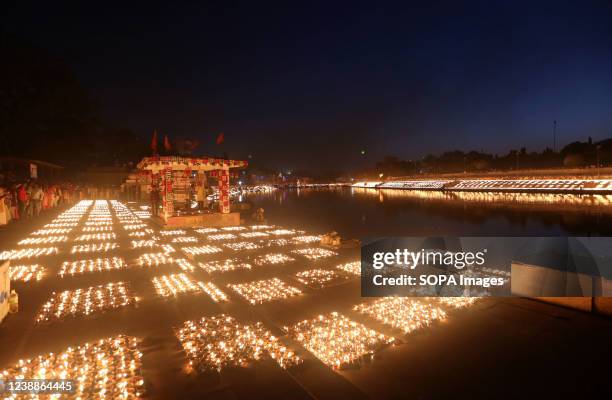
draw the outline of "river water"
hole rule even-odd
[[[336,231],[346,238],[358,238],[382,236],[459,235],[532,235],[536,236],[559,235],[612,235],[612,196],[594,195],[585,195],[501,193],[444,193],[436,191],[420,191],[337,188],[333,189],[320,189],[278,190],[268,193],[249,196],[246,201],[251,202],[254,208],[263,207],[269,223],[321,232]]]

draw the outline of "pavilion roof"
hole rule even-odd
[[[231,160],[208,157],[192,157],[170,156],[153,156],[143,158],[136,167],[140,170],[144,170],[159,171],[168,169],[175,170],[190,170],[209,171],[227,168],[243,168],[248,165],[248,161],[236,160]]]

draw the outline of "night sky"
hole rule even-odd
[[[387,153],[408,159],[449,150],[482,150],[500,154],[525,145],[530,151],[552,146],[552,120],[558,120],[559,142],[612,137],[612,1],[497,2],[428,1],[416,3],[346,2],[288,2],[280,3],[218,1],[187,6],[165,1],[163,6],[150,2],[134,5],[84,2],[80,8],[48,2],[37,5],[14,1],[0,16],[4,30],[45,49],[67,61],[95,100],[99,116],[114,126],[129,128],[148,138],[154,128],[173,137],[199,138],[201,152],[214,153],[216,133],[225,132],[225,151],[233,158],[252,157],[281,168],[328,168],[372,164]],[[361,148],[368,150],[365,158],[360,155]]]

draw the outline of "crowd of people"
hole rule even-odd
[[[60,184],[47,184],[34,181],[0,185],[0,225],[5,225],[13,221],[28,219],[39,216],[43,211],[60,207],[67,206],[81,199],[112,198],[117,195],[117,189],[94,186],[79,186],[68,183]]]

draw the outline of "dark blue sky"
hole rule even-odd
[[[559,142],[612,137],[612,1],[537,2],[497,1],[470,2],[446,1],[385,3],[381,2],[289,2],[279,3],[218,1],[187,6],[166,2],[162,7],[150,2],[134,7],[126,2],[116,7],[86,4],[79,8],[15,2],[1,18],[5,30],[46,49],[66,60],[93,95],[102,118],[119,127],[128,127],[147,137],[154,128],[174,136],[200,138],[202,152],[213,152],[216,132],[225,131],[227,152],[234,157],[252,156],[284,168],[315,167],[327,168],[343,162],[351,166],[373,162],[387,153],[410,159],[451,149],[503,152],[522,146],[539,150],[552,145],[552,120],[558,120]],[[358,153],[363,147],[369,151],[365,160]]]

